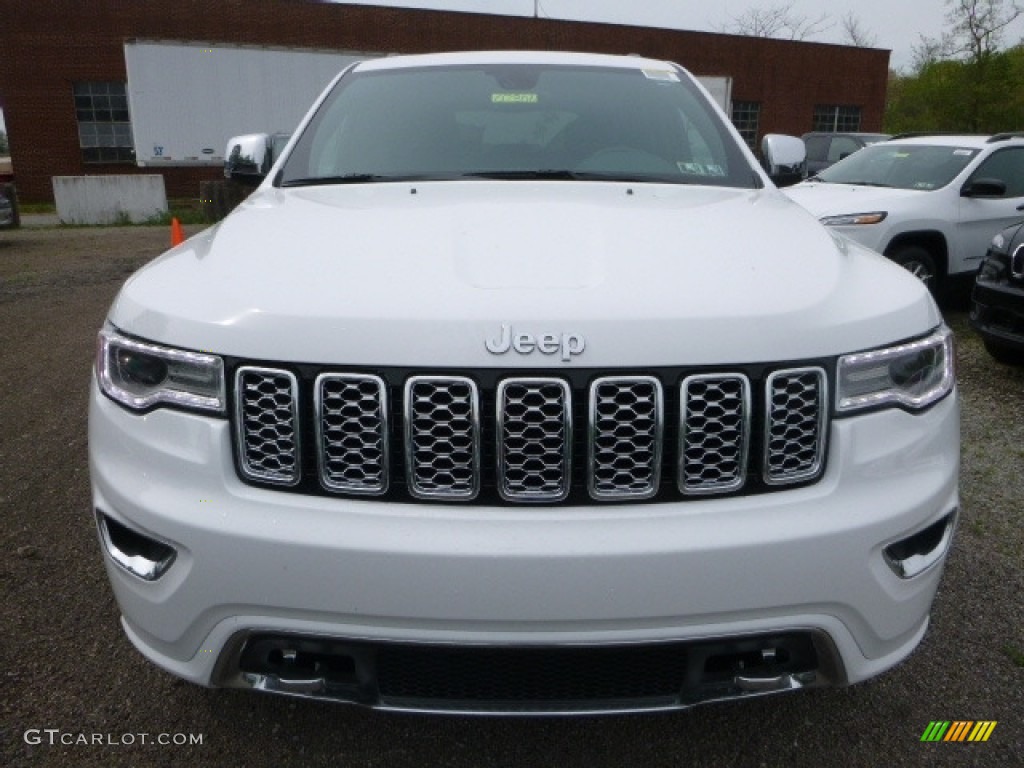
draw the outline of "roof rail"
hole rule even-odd
[[[1012,138],[1024,138],[1024,132],[1016,131],[1018,132],[1007,132],[995,134],[988,139],[986,143],[991,143],[1009,140]]]
[[[951,136],[970,135],[962,132],[946,131],[917,131],[913,132],[905,132],[891,136],[890,140],[911,138],[928,137],[934,136],[935,137]]]

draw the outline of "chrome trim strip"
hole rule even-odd
[[[235,429],[240,468],[243,474],[250,479],[286,486],[295,486],[301,481],[301,431],[299,415],[299,396],[296,376],[289,370],[266,368],[255,366],[243,366],[238,368],[235,375]],[[285,377],[290,381],[291,405],[291,421],[295,445],[294,449],[295,463],[294,469],[291,473],[265,471],[251,466],[247,453],[244,425],[244,404],[241,389],[242,376],[247,373],[252,373],[266,376]]]
[[[659,379],[649,376],[611,376],[599,378],[593,381],[590,387],[588,401],[588,423],[587,444],[588,466],[588,490],[591,497],[597,500],[633,499],[640,500],[652,498],[656,495],[660,487],[664,423],[664,400],[662,386]],[[601,490],[597,488],[596,465],[597,453],[595,443],[597,436],[597,405],[598,389],[605,385],[635,384],[651,385],[654,390],[655,423],[653,429],[654,454],[651,463],[651,478],[646,488],[639,490]]]
[[[323,373],[316,378],[314,388],[314,420],[316,436],[316,447],[320,482],[325,489],[361,495],[374,496],[381,495],[387,492],[389,484],[390,456],[390,447],[389,436],[390,432],[389,409],[386,384],[379,376],[354,373]],[[369,382],[376,384],[379,407],[381,450],[381,482],[376,484],[363,484],[333,480],[329,477],[324,440],[325,436],[323,426],[323,399],[322,388],[324,383],[330,381]]]
[[[419,499],[441,499],[467,501],[476,498],[480,490],[481,474],[481,442],[480,397],[476,382],[466,376],[411,376],[405,383],[403,408],[404,422],[406,473],[407,485],[410,495]],[[417,479],[416,467],[413,446],[413,389],[419,384],[428,384],[433,385],[442,383],[464,385],[470,389],[470,412],[472,449],[471,450],[471,487],[464,491],[440,491],[422,488]]]
[[[714,373],[687,376],[680,385],[679,436],[678,444],[677,482],[680,492],[686,496],[701,496],[731,492],[741,488],[746,484],[752,428],[752,398],[750,381],[746,375],[738,373],[722,374]],[[733,380],[739,382],[742,392],[742,421],[739,447],[740,455],[737,460],[738,467],[737,476],[729,482],[692,484],[687,483],[685,463],[685,454],[688,443],[687,416],[690,400],[690,386],[694,383]]]
[[[829,403],[827,376],[823,368],[816,366],[812,367],[787,369],[773,372],[766,380],[765,392],[763,479],[766,485],[777,486],[810,480],[816,478],[823,468]],[[786,376],[797,376],[811,373],[817,376],[819,391],[817,407],[815,457],[813,464],[803,471],[781,474],[772,474],[770,470],[772,415],[772,399],[773,385],[776,379]]]
[[[572,414],[572,393],[568,382],[559,378],[533,377],[503,379],[498,385],[495,398],[496,416],[497,466],[497,487],[500,497],[506,501],[525,502],[544,502],[561,501],[568,497],[572,483],[572,449],[573,445]],[[505,434],[505,400],[506,390],[511,386],[540,387],[556,386],[561,390],[563,401],[561,419],[564,436],[561,454],[562,468],[562,479],[558,491],[524,491],[516,492],[508,489],[506,458],[507,448]]]

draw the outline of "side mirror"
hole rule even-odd
[[[990,178],[981,178],[968,182],[961,190],[961,196],[969,198],[1000,198],[1005,196],[1007,188],[1005,182],[998,179]]]
[[[782,185],[795,183],[806,176],[806,147],[802,139],[792,136],[777,134],[766,134],[762,140],[762,153],[767,173],[777,185]]]
[[[257,133],[233,137],[229,139],[225,153],[225,162],[224,173],[226,178],[248,185],[255,186],[262,182],[272,166],[272,140],[268,134]]]

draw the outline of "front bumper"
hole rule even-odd
[[[977,281],[973,289],[970,322],[973,328],[985,339],[1002,347],[1024,352],[1024,282],[1004,280],[998,281]]]
[[[827,473],[813,486],[765,495],[653,504],[534,508],[341,500],[267,490],[241,484],[234,471],[228,421],[161,409],[141,416],[128,413],[101,395],[93,384],[90,414],[90,451],[94,508],[104,517],[173,548],[175,555],[158,579],[139,579],[108,556],[104,559],[128,635],[142,654],[174,674],[203,685],[241,685],[390,706],[372,695],[330,696],[323,688],[281,685],[269,675],[246,675],[239,667],[247,639],[267,636],[327,643],[490,649],[605,648],[684,642],[690,650],[713,641],[742,655],[744,638],[762,638],[769,645],[797,636],[811,639],[819,656],[818,678],[781,680],[779,689],[809,682],[852,683],[873,676],[905,658],[923,638],[949,538],[929,566],[907,579],[886,563],[885,548],[954,514],[958,504],[959,421],[955,394],[919,415],[892,409],[833,422]],[[423,705],[397,708],[506,712],[514,708],[465,701],[453,707]],[[587,711],[645,708],[610,702]],[[685,696],[665,706],[686,706]]]

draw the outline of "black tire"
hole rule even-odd
[[[915,275],[929,290],[937,298],[940,294],[942,279],[935,261],[931,254],[924,248],[920,246],[907,246],[888,254],[889,258]]]
[[[1024,365],[1024,351],[1002,345],[985,338],[984,343],[986,350],[993,359],[1000,363],[1008,365],[1019,366]]]

